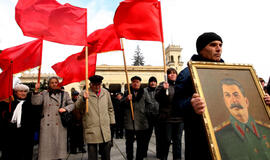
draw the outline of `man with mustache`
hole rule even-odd
[[[215,129],[215,133],[222,159],[225,160],[249,159],[253,160],[255,159],[266,160],[270,159],[270,125],[263,124],[262,122],[255,120],[250,116],[248,111],[249,105],[249,101],[247,97],[243,88],[239,82],[233,79],[227,78],[222,80],[221,79],[221,83],[223,94],[224,102],[228,110],[231,114],[229,120],[225,122],[220,126]]]

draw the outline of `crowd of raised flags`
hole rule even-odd
[[[66,85],[70,83],[81,81],[85,79],[86,60],[84,52],[88,47],[88,77],[95,75],[97,53],[119,50],[125,50],[121,47],[120,38],[135,40],[163,41],[163,34],[160,2],[157,0],[125,0],[120,3],[115,13],[113,24],[108,25],[106,28],[97,30],[92,33],[87,37],[87,9],[73,6],[69,4],[62,5],[55,0],[18,0],[15,10],[15,19],[25,36],[33,37],[38,39],[33,41],[3,50],[0,56],[0,67],[2,70],[0,77],[1,82],[0,87],[4,90],[0,94],[0,100],[8,100],[12,94],[12,74],[18,73],[41,65],[42,57],[42,42],[45,40],[68,45],[75,45],[84,46],[81,52],[72,55],[68,57],[62,62],[58,62],[52,66],[58,76],[63,79],[61,85]]]
[[[11,95],[13,94],[12,91],[13,73],[14,74],[33,68],[41,65],[42,49],[43,41],[40,39],[36,39],[38,40],[31,41],[21,45],[9,48],[6,49],[1,52],[0,57],[0,68],[2,69],[2,73],[0,75],[0,79],[1,81],[0,86],[3,90],[0,94],[0,101],[4,100],[8,101]]]

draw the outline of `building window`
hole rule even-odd
[[[174,62],[174,58],[175,57],[171,56],[171,62]]]

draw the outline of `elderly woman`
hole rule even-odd
[[[0,109],[1,107],[1,122],[2,142],[1,142],[3,146],[2,159],[7,160],[30,160],[32,159],[34,139],[34,124],[33,115],[35,110],[31,103],[31,94],[28,94],[29,90],[28,86],[21,84],[17,84],[14,88],[14,100],[11,104],[11,113],[9,110],[9,105],[7,102],[6,104],[2,103]]]
[[[57,77],[51,77],[48,81],[49,88],[40,93],[38,91],[40,87],[40,84],[36,84],[35,88],[35,92],[33,93],[32,100],[32,104],[37,105],[43,105],[43,109],[42,116],[40,124],[40,132],[39,151],[38,160],[46,160],[63,159],[67,157],[67,130],[62,124],[60,117],[60,113],[65,112],[65,111],[70,112],[74,109],[74,105],[72,100],[67,92],[62,91],[58,85],[59,81]],[[59,105],[62,104],[62,106]]]

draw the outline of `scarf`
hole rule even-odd
[[[147,86],[149,87],[147,88],[149,92],[151,92],[155,91],[156,88],[154,87]]]
[[[56,94],[55,95],[62,92],[61,91],[60,89],[53,89],[49,88],[48,90],[49,94],[50,97],[52,94]]]
[[[142,97],[144,93],[144,89],[142,88],[138,88],[140,89],[136,90],[131,87],[130,89],[133,96],[132,101],[134,102],[136,102],[134,101],[139,102]]]
[[[20,128],[21,126],[21,120],[22,110],[22,106],[25,101],[26,100],[18,100],[19,102],[16,107],[13,113],[12,120],[11,118],[11,123],[17,123],[17,128]]]
[[[170,85],[174,86],[176,82],[169,79],[168,80],[169,85]]]

